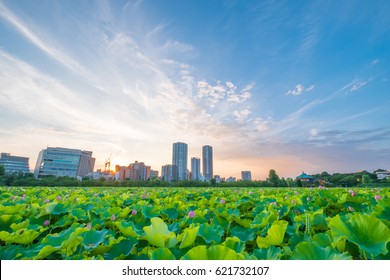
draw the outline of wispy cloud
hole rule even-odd
[[[357,90],[365,86],[372,80],[371,78],[367,80],[363,80],[358,78],[355,78],[354,80],[346,85],[340,89],[340,92],[344,92],[347,94]]]
[[[250,90],[252,90],[254,85],[252,84],[245,86],[241,91],[237,93],[237,86],[230,81],[223,83],[218,81],[213,85],[206,81],[199,81],[197,84],[197,97],[202,99],[206,99],[209,105],[209,106],[213,107],[219,103],[223,101],[234,103],[242,103],[246,101],[250,98],[252,94],[251,94]]]
[[[309,92],[315,89],[316,86],[313,84],[306,88],[301,84],[297,84],[294,89],[289,90],[286,94],[287,95],[291,95],[295,96],[303,94],[305,92]]]

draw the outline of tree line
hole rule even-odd
[[[107,180],[103,178],[95,180],[85,176],[82,181],[71,177],[64,177],[46,176],[37,180],[32,173],[20,173],[16,172],[11,174],[5,174],[5,168],[0,165],[0,186],[66,186],[75,187],[79,186],[84,187],[176,187],[233,187],[233,188],[248,187],[317,187],[321,185],[328,187],[350,187],[361,186],[368,187],[375,186],[390,187],[390,178],[379,180],[375,172],[384,170],[379,169],[371,173],[367,171],[363,171],[354,173],[336,173],[330,174],[325,171],[318,174],[311,174],[315,178],[313,183],[303,182],[299,180],[291,178],[280,178],[274,169],[269,170],[268,178],[266,180],[252,181],[222,182],[218,183],[213,177],[209,182],[195,181],[185,181],[167,182],[159,179],[134,181],[128,180],[116,181],[118,180]]]

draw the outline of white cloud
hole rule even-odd
[[[351,92],[355,91],[363,87],[369,83],[372,79],[364,80],[357,78],[354,79],[354,80],[346,85],[341,89],[338,91],[341,92],[345,91],[346,93],[347,94]]]
[[[297,84],[295,88],[291,90],[290,89],[287,93],[287,95],[301,95],[303,93],[304,87],[303,85],[299,84]]]
[[[306,93],[307,92],[314,90],[315,86],[314,84],[305,89]]]
[[[247,108],[239,111],[234,111],[233,114],[236,118],[237,121],[241,123],[246,121],[248,118],[248,117],[251,113],[251,111]]]
[[[197,84],[197,98],[205,98],[208,102],[209,105],[213,107],[221,102],[225,102],[226,101],[232,103],[243,103],[251,97],[249,90],[253,88],[253,85],[249,86],[245,86],[241,93],[236,93],[237,86],[232,83],[233,82],[228,81],[224,83],[217,81],[215,85],[211,85],[211,84],[205,81],[199,81]]]
[[[168,51],[186,52],[193,51],[194,49],[194,47],[192,45],[188,44],[173,40],[168,40],[163,46],[162,48]]]

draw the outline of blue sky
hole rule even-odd
[[[274,168],[280,176],[295,177],[302,172],[352,172],[365,169],[390,168],[390,16],[390,1],[384,1],[180,1],[176,0],[112,1],[0,1],[0,151],[29,157],[33,169],[39,151],[47,146],[56,146],[92,150],[97,160],[95,168],[103,167],[105,159],[111,154],[116,154],[112,164],[126,165],[136,160],[145,162],[161,172],[161,165],[171,163],[172,143],[180,141],[189,144],[189,157],[200,157],[203,144],[214,147],[214,173],[225,177],[232,176],[240,177],[241,170],[251,170],[254,179],[266,179],[269,169]]]

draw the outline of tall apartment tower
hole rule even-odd
[[[251,181],[251,171],[242,171],[241,173],[242,181]]]
[[[200,158],[194,157],[192,157],[191,160],[191,180],[195,180],[196,181],[201,180],[200,167]]]
[[[207,145],[202,147],[202,152],[203,176],[204,176],[206,181],[210,181],[211,178],[213,178],[213,150],[211,146]]]
[[[173,144],[173,148],[172,165],[176,165],[177,167],[178,176],[178,180],[187,180],[187,171],[188,151],[188,145],[185,143],[178,142]]]
[[[57,176],[80,177],[85,177],[88,173],[93,171],[95,160],[92,156],[92,151],[85,151],[74,149],[63,148],[57,147],[48,147],[39,153],[34,173],[35,178],[39,178],[43,176],[52,175]]]

